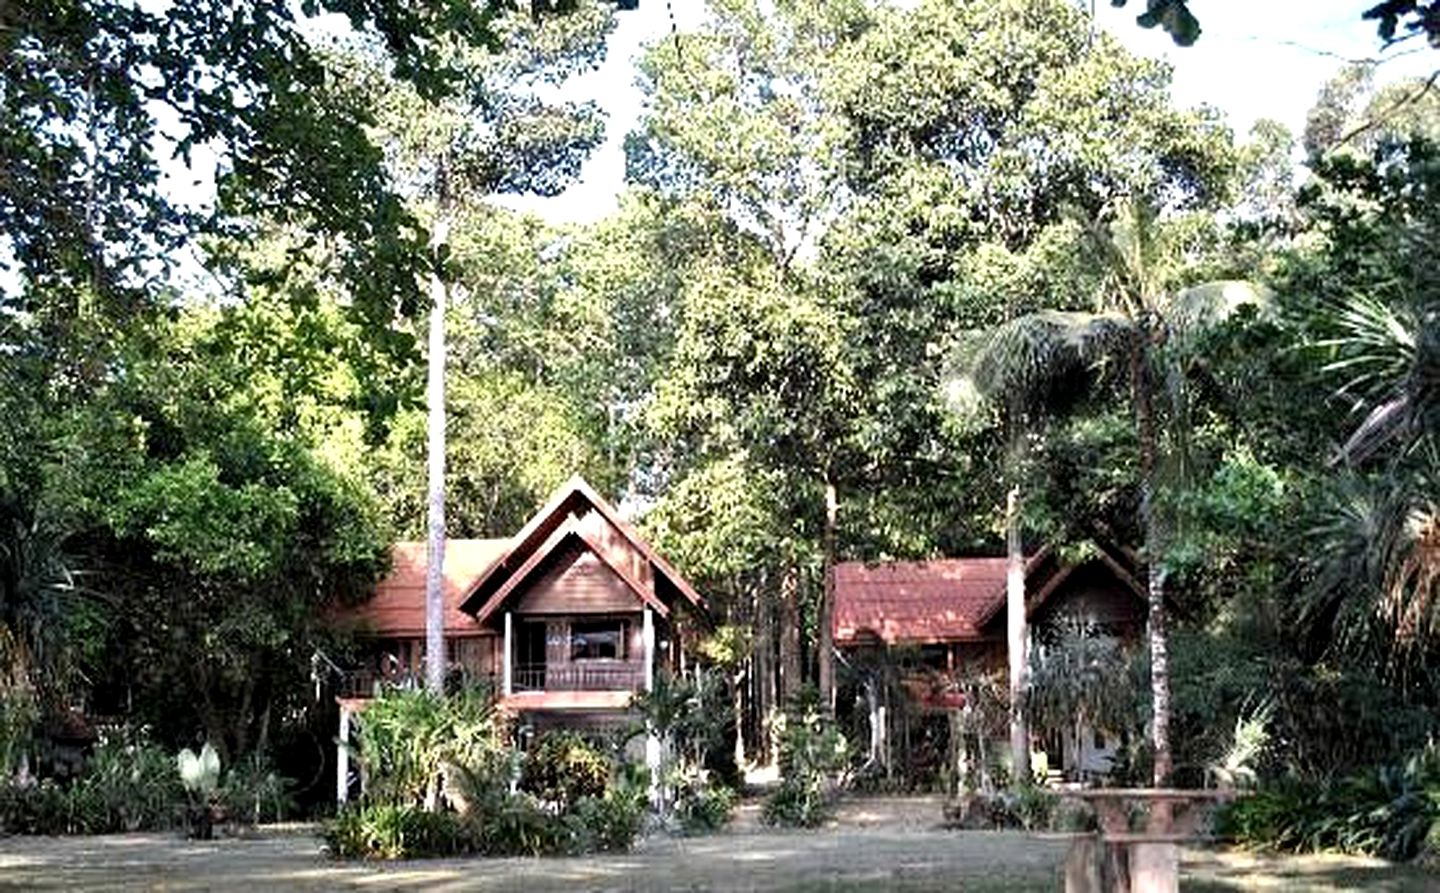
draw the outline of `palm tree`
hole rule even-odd
[[[1345,376],[1336,393],[1351,400],[1353,409],[1365,416],[1330,461],[1339,474],[1328,490],[1328,504],[1310,535],[1323,545],[1312,562],[1311,584],[1301,617],[1312,625],[1324,622],[1336,625],[1342,633],[1341,645],[1369,647],[1396,668],[1417,649],[1427,647],[1440,637],[1440,496],[1440,445],[1435,436],[1440,418],[1440,298],[1407,292],[1386,300],[1373,296],[1358,296],[1328,310],[1326,322],[1336,335],[1320,344],[1333,356],[1324,371]]]
[[[1030,440],[1041,435],[1048,421],[1071,407],[1088,389],[1095,360],[1114,350],[1114,342],[1126,333],[1125,319],[1111,315],[1044,311],[1019,317],[988,332],[981,332],[963,340],[958,372],[950,378],[948,398],[953,409],[965,415],[981,407],[976,398],[1001,409],[1005,420],[1007,444],[1005,474],[1008,484],[1005,519],[1007,551],[1006,604],[1011,756],[1017,779],[1029,764],[1029,734],[1026,709],[1029,638],[1026,608],[1021,479]]]
[[[1177,291],[1166,288],[1172,251],[1152,203],[1129,200],[1086,226],[1088,244],[1106,271],[1107,286],[1098,312],[1044,311],[1020,316],[990,333],[980,350],[971,352],[971,389],[1005,407],[1010,433],[1012,467],[1023,455],[1023,433],[1077,395],[1090,378],[1085,373],[1113,359],[1125,360],[1139,448],[1141,514],[1147,570],[1148,635],[1151,664],[1153,779],[1156,786],[1166,783],[1173,767],[1169,737],[1170,695],[1165,595],[1164,524],[1154,502],[1164,471],[1178,485],[1183,474],[1188,412],[1184,384],[1195,336],[1235,315],[1241,308],[1267,305],[1267,291],[1244,281],[1212,282]],[[1010,566],[1007,575],[1007,625],[1012,639],[1024,630],[1023,557],[1019,553],[1018,510],[1011,511],[1014,522],[1007,522]],[[1012,703],[1023,703],[1025,670],[1011,644]],[[1012,719],[1012,745],[1018,758],[1023,741],[1023,715]],[[1159,409],[1165,409],[1168,435],[1161,436]],[[1020,493],[1013,484],[1009,501],[1018,507]]]
[[[426,619],[425,676],[427,689],[436,694],[443,692],[445,669],[443,584],[446,535],[445,518],[445,452],[446,448],[445,375],[446,363],[445,322],[448,288],[444,273],[444,264],[449,225],[447,193],[442,182],[436,190],[440,196],[439,207],[431,238],[432,267],[429,277],[432,302],[429,325],[427,372],[427,564],[425,597]],[[443,166],[436,181],[443,181]]]

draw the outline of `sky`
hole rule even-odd
[[[1164,59],[1174,67],[1173,95],[1180,106],[1210,105],[1224,111],[1237,135],[1243,137],[1257,119],[1278,119],[1298,136],[1321,85],[1348,60],[1383,58],[1376,81],[1429,75],[1440,53],[1427,48],[1405,53],[1416,41],[1383,55],[1373,22],[1360,19],[1371,3],[1364,0],[1194,0],[1190,3],[1204,30],[1195,46],[1180,49],[1161,29],[1146,30],[1134,23],[1146,0],[1130,0],[1128,8],[1113,8],[1107,0],[1096,0],[1096,22],[1136,54]],[[623,139],[642,111],[642,96],[635,84],[635,61],[643,45],[670,34],[672,16],[681,31],[695,27],[703,18],[703,0],[640,0],[639,10],[618,13],[618,25],[609,42],[606,60],[598,71],[565,86],[566,97],[596,100],[608,113],[606,141],[586,163],[580,181],[555,198],[507,196],[498,202],[507,207],[533,211],[552,222],[593,222],[614,210],[624,176]]]

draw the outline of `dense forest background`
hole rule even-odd
[[[0,223],[0,773],[76,712],[145,724],[172,746],[213,741],[227,760],[269,751],[298,778],[333,732],[317,684],[348,649],[325,626],[329,605],[362,598],[385,569],[388,543],[424,536],[426,281],[448,287],[448,516],[451,537],[509,536],[564,479],[577,472],[638,515],[643,530],[709,597],[729,662],[757,717],[828,673],[826,568],[836,560],[1004,554],[1007,497],[1018,488],[1024,542],[1081,557],[1098,542],[1125,547],[1165,581],[1177,768],[1205,766],[1225,749],[1237,721],[1263,710],[1270,725],[1266,772],[1334,774],[1400,757],[1434,734],[1440,613],[1439,270],[1440,101],[1429,83],[1374,87],[1372,67],[1347,66],[1319,95],[1302,134],[1269,122],[1235,135],[1214,110],[1175,107],[1165,65],[1131,55],[1063,0],[789,3],[716,0],[706,26],[656,43],[640,65],[647,110],[626,143],[627,185],[617,213],[591,226],[555,227],[492,204],[502,192],[559,193],[604,133],[597,108],[564,102],[559,83],[596,65],[617,12],[586,0],[517,12],[453,2],[261,1],[244,13],[204,0],[159,15],[121,3],[35,3],[1,10]],[[1146,333],[1145,390],[1122,361],[1052,348],[1099,319]],[[1192,285],[1251,281],[1264,299],[1235,306],[1179,301]],[[214,199],[177,199],[192,165],[214,167]],[[998,345],[1023,361],[977,379],[976,355]],[[319,28],[304,15],[343,15],[345,28]],[[442,215],[450,238],[436,251],[429,236]]]

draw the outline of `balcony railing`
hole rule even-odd
[[[517,692],[528,691],[640,691],[644,684],[644,665],[639,662],[618,662],[579,662],[567,664],[519,665],[512,666],[512,690]]]
[[[423,688],[425,684],[423,672],[414,672],[403,670],[383,674],[370,669],[357,669],[344,672],[337,682],[336,695],[343,699],[367,699],[375,697],[379,685],[383,684],[395,688]],[[498,691],[500,684],[499,678],[493,674],[479,673],[461,664],[451,664],[447,669],[447,687],[459,678],[467,684],[486,684]]]

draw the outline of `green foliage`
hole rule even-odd
[[[1065,831],[1075,830],[1076,816],[1063,810],[1060,797],[1053,792],[1032,784],[1023,784],[994,790],[969,791],[946,803],[942,810],[946,826],[967,830],[990,829],[1020,829],[1028,832]]]
[[[707,834],[722,829],[730,820],[739,797],[733,790],[714,779],[709,772],[691,765],[681,764],[676,766],[666,778],[666,788],[670,793],[669,804],[682,832],[691,835]]]
[[[1400,861],[1417,856],[1440,815],[1440,763],[1432,747],[1402,763],[1381,766],[1359,774],[1323,782],[1275,781],[1226,807],[1218,817],[1217,831],[1245,845],[1297,852],[1337,851]]]
[[[566,731],[552,731],[539,736],[526,754],[520,783],[521,789],[533,794],[544,803],[553,804],[558,811],[569,812],[584,798],[594,798],[603,796],[614,770],[611,758],[579,733]]]
[[[173,828],[180,819],[185,796],[175,769],[175,760],[164,749],[154,744],[143,729],[107,729],[97,744],[82,775],[65,786],[49,780],[28,784],[8,782],[0,786],[0,829],[8,833],[45,834],[96,834]]]
[[[454,813],[430,812],[409,804],[367,803],[344,808],[336,818],[325,825],[322,833],[327,852],[335,858],[398,859],[463,855],[474,850],[471,829]]]
[[[365,768],[369,802],[402,806],[434,801],[440,793],[444,777],[459,769],[478,779],[482,787],[508,783],[511,762],[503,737],[504,731],[487,689],[473,686],[452,695],[438,695],[424,689],[386,689],[368,705],[360,721],[357,739],[359,759]]]
[[[802,696],[795,701],[787,712],[777,718],[778,759],[781,776],[779,787],[765,800],[761,817],[768,824],[798,827],[817,827],[831,816],[838,789],[838,774],[847,766],[849,753],[846,740],[833,721],[820,712],[812,697]]]
[[[241,824],[258,824],[262,822],[280,822],[291,816],[296,809],[292,793],[294,782],[280,773],[265,755],[257,752],[231,765],[225,777],[225,782],[218,793],[221,810],[228,821]]]

